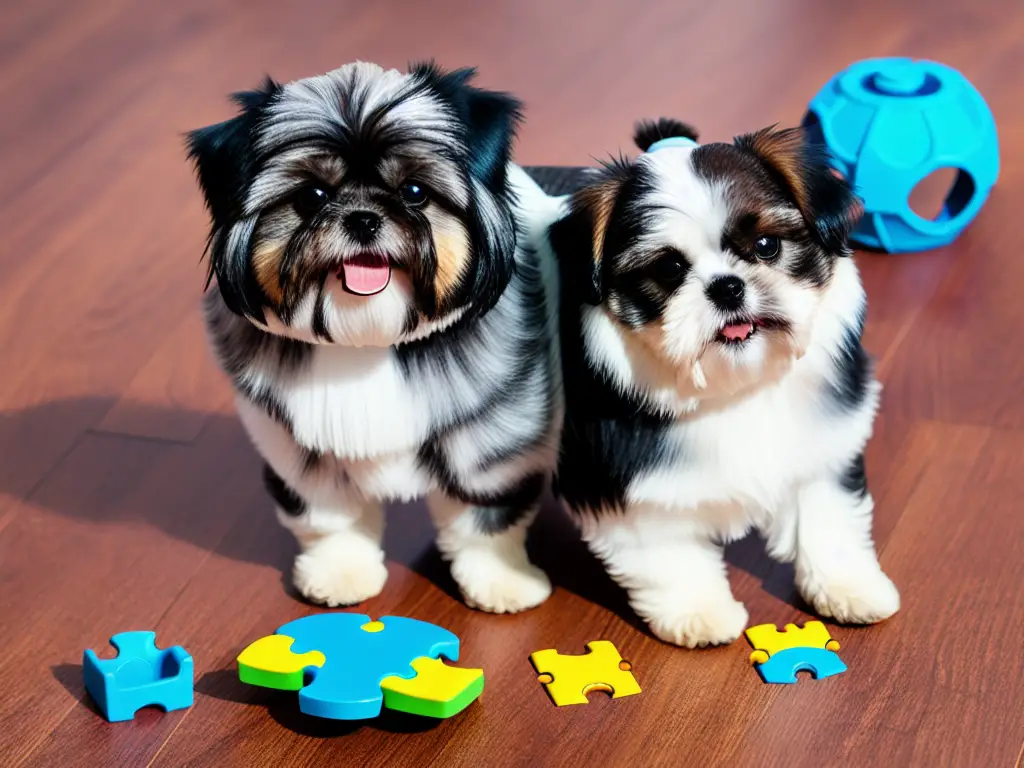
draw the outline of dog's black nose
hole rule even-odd
[[[715,277],[706,287],[706,296],[720,309],[726,311],[736,311],[743,306],[745,287],[744,283],[740,278],[733,275]]]
[[[344,219],[344,225],[346,229],[359,243],[366,244],[371,242],[382,225],[382,218],[377,214],[369,211],[359,210],[348,214]]]

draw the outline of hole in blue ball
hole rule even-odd
[[[952,167],[938,168],[920,181],[912,190],[909,197],[908,204],[915,214],[926,220],[939,222],[951,220],[960,214],[967,206],[976,191],[972,177],[966,171]]]
[[[863,77],[862,86],[869,92],[881,95],[897,98],[928,96],[937,92],[941,89],[941,81],[934,74],[926,73],[923,80],[919,85],[909,87],[905,90],[898,89],[898,83],[886,83],[884,77],[880,77],[880,73],[873,73]]]
[[[954,184],[946,201],[940,220],[952,219],[960,215],[975,195],[975,184],[971,175],[963,170],[959,170]]]

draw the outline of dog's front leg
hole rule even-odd
[[[876,555],[872,538],[873,500],[866,486],[862,460],[858,457],[844,474],[820,479],[801,488],[798,498],[796,573],[797,586],[805,600],[820,614],[848,623],[873,623],[889,617],[900,608],[900,596],[895,586],[882,570]]]
[[[593,515],[586,513],[581,517],[581,532],[592,552],[602,561],[611,577],[628,592],[631,606],[657,637],[667,642],[690,648],[729,643],[737,638],[746,626],[748,614],[744,606],[733,597],[727,578],[722,548],[693,522],[694,516],[660,510],[628,509],[624,512],[606,511]]]
[[[300,593],[311,601],[332,607],[355,604],[379,594],[384,586],[388,576],[381,544],[383,529],[383,512],[380,504],[364,501],[330,486],[334,483],[325,483],[317,487],[305,486],[301,491],[289,490],[304,500],[299,513],[290,513],[278,503],[278,518],[294,534],[302,550],[295,560],[293,571],[293,583]]]
[[[442,556],[450,563],[452,574],[469,606],[495,613],[514,613],[534,607],[545,601],[551,592],[551,584],[545,573],[529,561],[525,546],[527,531],[538,510],[540,490],[539,485],[536,494],[518,494],[519,498],[497,499],[481,504],[441,492],[433,493],[428,500],[431,515],[438,530],[437,544]]]
[[[254,443],[266,462],[264,477],[268,491],[276,503],[278,520],[296,537],[302,550],[294,562],[293,583],[300,593],[311,601],[333,607],[354,604],[379,594],[388,578],[381,546],[384,522],[382,505],[365,499],[350,483],[335,461],[325,458],[311,463],[308,454],[297,445],[287,429],[249,401],[241,397],[238,403],[238,412]]]

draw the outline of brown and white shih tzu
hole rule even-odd
[[[796,130],[763,130],[726,143],[696,144],[696,132],[680,122],[665,120],[639,125],[635,139],[643,155],[610,163],[571,197],[568,214],[550,230],[563,275],[561,327],[566,416],[555,487],[579,522],[585,539],[658,638],[688,647],[731,642],[746,628],[748,612],[731,594],[723,559],[723,545],[755,527],[766,537],[769,554],[781,561],[794,561],[799,592],[819,613],[846,622],[876,622],[899,610],[899,593],[878,563],[871,535],[873,502],[866,485],[862,450],[872,431],[880,390],[861,344],[866,298],[846,240],[860,205],[846,182],[831,173],[825,153]]]
[[[266,464],[265,481],[280,520],[302,547],[294,565],[293,582],[306,598],[332,606],[356,603],[380,592],[388,576],[381,547],[384,503],[426,497],[438,530],[438,545],[468,603],[485,611],[514,612],[538,605],[551,593],[547,576],[527,559],[524,540],[555,459],[561,410],[556,331],[555,265],[549,251],[525,246],[530,229],[516,221],[524,205],[545,206],[543,194],[509,158],[521,107],[512,96],[471,86],[472,70],[443,71],[430,63],[404,73],[357,61],[326,74],[235,95],[242,111],[233,119],[191,132],[188,145],[212,220],[209,244],[210,271],[219,290],[209,290],[204,307],[212,345],[237,391],[237,412]]]

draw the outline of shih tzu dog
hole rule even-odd
[[[798,591],[819,613],[845,622],[872,623],[899,610],[899,593],[878,563],[871,534],[873,504],[866,483],[862,450],[872,431],[880,390],[861,344],[866,298],[846,240],[860,207],[847,182],[831,173],[826,155],[798,130],[762,130],[727,143],[697,144],[694,129],[673,120],[639,124],[634,140],[644,153],[634,161],[611,161],[571,197],[568,212],[549,232],[562,269],[561,343],[566,404],[565,425],[555,483],[558,494],[577,519],[587,544],[629,595],[632,606],[659,638],[688,648],[730,642],[744,630],[749,614],[730,592],[721,548],[754,527],[766,537],[769,554],[781,561],[794,561]]]
[[[212,345],[237,390],[237,412],[265,463],[265,481],[280,520],[301,544],[293,569],[294,584],[307,599],[332,606],[352,604],[380,593],[387,576],[381,545],[384,503],[427,496],[442,552],[468,604],[490,612],[515,612],[540,604],[550,593],[549,580],[528,558],[523,542],[556,458],[561,409],[557,338],[557,296],[547,295],[557,278],[552,254],[524,243],[545,204],[543,194],[509,158],[521,107],[512,96],[471,86],[473,70],[444,71],[429,63],[403,73],[358,61],[323,75],[236,94],[240,115],[188,134],[188,146],[212,221],[208,247],[210,271],[218,290],[208,290],[204,312]],[[525,226],[516,219],[536,202]]]

